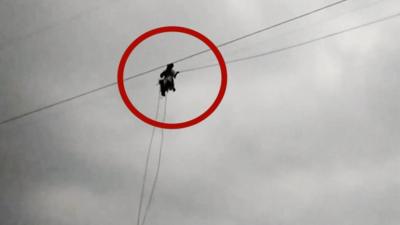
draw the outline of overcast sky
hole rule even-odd
[[[213,115],[199,125],[181,130],[167,130],[159,181],[147,224],[208,225],[310,225],[314,224],[353,225],[400,225],[400,44],[400,19],[394,19],[309,45],[265,57],[228,65],[228,89],[222,103]],[[140,34],[152,28],[168,25],[186,26],[201,32],[217,44],[325,5],[334,0],[209,0],[205,1],[185,0],[164,1],[106,0],[69,1],[53,0],[0,0],[0,121],[115,81],[119,60],[126,47]],[[151,128],[133,116],[124,105],[115,86],[99,92],[0,126],[0,225],[84,225],[135,224],[142,174]],[[339,6],[222,48],[225,60],[259,53],[282,47],[400,12],[400,3],[396,0],[351,0]],[[177,92],[168,94],[167,122],[177,122],[187,120],[202,113],[214,99],[219,87],[220,75],[217,67],[179,75],[176,81]],[[147,39],[131,56],[126,67],[126,75],[137,73],[204,49],[204,45],[194,38],[172,33]],[[153,118],[157,100],[157,80],[160,70],[126,83],[129,96],[142,112]],[[206,54],[175,65],[178,70],[216,62],[213,54]],[[153,154],[151,163],[153,175],[156,158]],[[160,138],[158,129],[155,146]]]

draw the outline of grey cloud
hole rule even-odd
[[[211,117],[195,127],[177,131],[167,131],[159,181],[147,224],[364,224],[399,224],[399,167],[399,70],[398,23],[397,19],[307,46],[252,61],[229,65],[229,83],[227,93],[221,105]],[[117,3],[90,1],[53,2],[42,0],[35,4],[22,1],[3,1],[0,16],[0,45],[16,39],[0,51],[0,115],[3,119],[115,80],[120,55],[134,37],[153,27],[172,24],[191,27],[200,31],[218,43],[327,3],[320,0],[302,1],[204,1],[121,1]],[[24,224],[133,224],[135,220],[146,147],[152,129],[132,116],[121,100],[116,87],[105,90],[0,127],[0,223],[5,225]],[[400,6],[395,0],[380,1],[356,1],[228,47],[221,49],[226,59],[272,49],[392,13]],[[182,75],[177,81],[178,91],[169,96],[167,120],[177,121],[200,112],[214,98],[218,84],[218,69],[214,68]],[[132,74],[204,48],[194,40],[170,36],[150,41],[135,55],[143,60],[131,60],[126,70]],[[129,83],[126,88],[144,112],[153,114],[155,109],[157,72]],[[205,64],[213,59],[209,54],[178,65],[178,69]],[[87,11],[91,13],[72,20],[78,13]]]

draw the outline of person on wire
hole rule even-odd
[[[175,92],[176,90],[174,82],[174,80],[179,73],[179,71],[177,72],[173,70],[174,65],[175,64],[172,63],[168,64],[166,69],[160,74],[160,78],[162,78],[159,80],[161,95],[164,96],[166,95],[164,94],[170,90],[172,90]]]

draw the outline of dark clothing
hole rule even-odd
[[[170,90],[176,91],[175,90],[174,80],[179,72],[174,71],[173,68],[173,64],[171,63],[172,64],[168,64],[166,69],[160,74],[160,78],[162,78],[159,80],[161,95],[164,96],[165,96],[166,92],[167,92]]]
[[[172,77],[170,78],[175,78],[178,73],[179,72],[176,72],[172,69],[169,70],[167,69],[163,71],[160,75],[161,78],[168,78]]]
[[[162,77],[164,81],[164,84],[167,84],[167,89],[171,89],[175,91],[175,89],[174,80],[178,73],[179,72],[176,72],[172,69],[169,70],[167,69],[160,74],[161,79]]]

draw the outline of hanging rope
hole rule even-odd
[[[137,225],[140,225],[141,212],[142,208],[143,201],[145,193],[145,185],[146,183],[149,166],[149,164],[151,152],[153,142],[156,128],[154,127],[153,126],[150,141],[147,150],[147,152],[145,166],[142,182],[139,204],[138,208],[137,221]],[[157,120],[159,115],[160,103],[160,94],[158,94],[157,99],[157,104],[155,118]]]
[[[153,182],[149,197],[148,202],[146,207],[141,225],[144,225],[148,213],[150,209],[154,194],[155,190],[159,175],[160,167],[161,163],[163,146],[164,140],[164,129],[161,129],[161,136],[159,152],[158,157],[158,161],[157,165],[156,172]],[[167,121],[166,120],[167,110],[167,95],[165,98],[164,109],[163,122]]]
[[[151,188],[149,196],[146,207],[145,207],[142,220],[142,215],[143,203],[145,195],[146,185],[147,180],[150,161],[151,151],[153,145],[156,127],[153,126],[150,141],[147,151],[145,166],[142,182],[139,204],[138,208],[137,221],[137,225],[144,225],[147,215],[150,209],[156,186],[158,179],[160,168],[161,163],[162,153],[164,138],[164,131],[165,130],[161,129],[161,137],[157,163],[156,172]],[[161,97],[159,93],[157,101],[157,106],[155,118],[157,120],[159,116],[160,110],[160,101]],[[162,121],[165,122],[166,118],[167,111],[167,97],[165,97],[164,108],[164,113]]]

